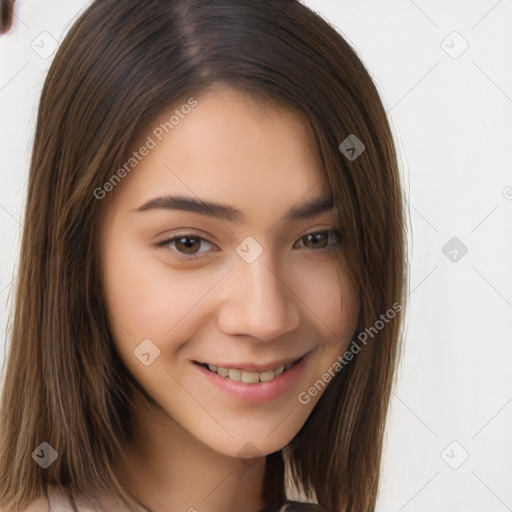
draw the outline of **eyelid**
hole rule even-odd
[[[181,238],[188,237],[211,244],[218,248],[212,241],[192,231],[184,231],[175,234],[153,245],[157,248],[161,248],[165,249],[172,243]],[[300,241],[310,234],[315,234],[326,233],[331,234],[337,239],[337,243],[339,243],[341,239],[341,231],[334,226],[329,228],[316,228],[309,231],[300,236],[294,244]],[[168,249],[174,253],[174,257],[181,260],[190,261],[197,260],[207,256],[209,252],[199,253],[187,256],[184,255],[172,249]],[[311,251],[318,252],[329,250],[335,244],[331,244],[324,248],[318,249],[311,249]]]
[[[167,249],[167,246],[181,238],[188,237],[193,238],[200,241],[215,245],[212,241],[196,233],[192,232],[183,231],[173,235],[155,244],[155,247],[160,248]],[[208,254],[206,252],[187,256],[180,253],[170,248],[169,249],[176,258],[184,260],[196,260],[201,258]]]

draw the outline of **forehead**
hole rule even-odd
[[[285,202],[290,208],[295,202],[329,194],[312,130],[302,116],[291,110],[256,101],[242,92],[229,88],[215,88],[187,102],[167,110],[144,132],[134,150],[136,154],[125,168],[130,170],[116,188],[117,201],[135,208],[155,196],[165,194],[193,195],[238,205],[239,210],[261,212]]]

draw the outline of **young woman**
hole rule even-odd
[[[105,510],[229,512],[290,511],[371,512],[376,504],[385,419],[400,351],[407,273],[404,205],[394,145],[385,112],[372,80],[354,51],[328,23],[296,0],[95,0],[72,28],[54,59],[41,96],[30,174],[18,278],[1,406],[0,510]]]

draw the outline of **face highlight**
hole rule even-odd
[[[225,455],[241,456],[249,445],[255,454],[267,455],[286,446],[300,430],[321,394],[305,405],[297,397],[315,383],[347,348],[358,316],[358,300],[339,255],[344,235],[336,232],[334,216],[312,133],[296,115],[283,110],[263,109],[241,93],[231,89],[214,89],[197,98],[197,105],[154,147],[104,201],[109,201],[101,235],[101,260],[106,303],[116,349],[129,371],[159,406],[155,414],[163,428],[177,426],[196,440]]]

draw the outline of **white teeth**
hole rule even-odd
[[[269,370],[261,372],[248,371],[237,369],[229,369],[209,364],[208,365],[209,370],[218,374],[223,377],[226,377],[236,382],[240,382],[251,384],[261,382],[269,382],[271,381],[293,366],[293,361],[284,365],[282,365],[274,370]]]
[[[259,380],[262,382],[268,382],[274,379],[275,376],[279,376],[273,371],[267,371],[259,373]]]
[[[223,377],[227,377],[228,375],[228,370],[226,368],[218,367],[216,371],[219,375]]]
[[[245,383],[255,383],[259,382],[260,378],[260,374],[259,372],[247,371],[242,371],[241,376],[241,381]]]
[[[228,377],[231,379],[229,380],[238,381],[236,382],[240,381],[241,375],[241,371],[237,369],[229,369],[228,372]]]

